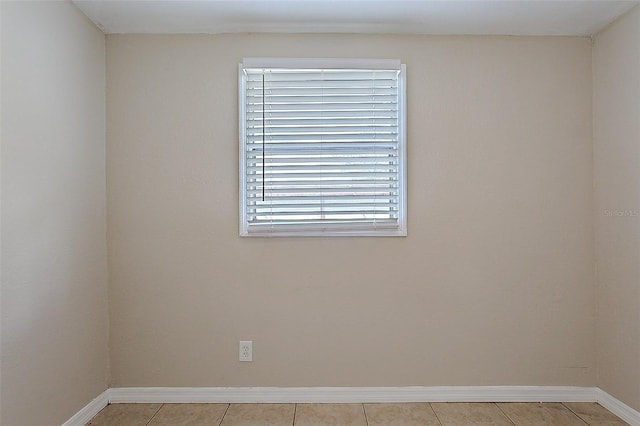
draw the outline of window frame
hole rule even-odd
[[[326,237],[345,236],[385,237],[407,236],[407,187],[406,164],[406,125],[407,121],[406,106],[406,66],[398,60],[378,59],[295,58],[243,58],[238,68],[239,144],[239,236],[244,237]],[[279,229],[271,228],[270,232],[250,232],[247,212],[246,151],[246,77],[245,68],[266,68],[317,69],[346,69],[381,70],[398,69],[398,148],[398,227],[374,229],[365,225],[349,224],[341,226],[331,225],[323,229],[318,229],[317,225],[312,226],[296,225],[282,225]]]

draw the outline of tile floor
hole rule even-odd
[[[210,426],[269,426],[292,425],[305,426],[348,425],[369,426],[408,426],[419,425],[423,426],[508,425],[525,426],[532,425],[539,426],[550,425],[567,426],[578,425],[603,426],[626,425],[623,421],[596,403],[367,403],[363,404],[111,404],[95,416],[87,425],[96,426],[170,426]]]

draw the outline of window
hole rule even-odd
[[[294,236],[327,235],[406,236],[405,129],[405,68],[397,60],[293,59],[245,58],[239,68],[240,150],[240,236]]]

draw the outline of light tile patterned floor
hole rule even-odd
[[[331,425],[348,426],[440,426],[490,425],[541,426],[618,426],[627,424],[597,403],[399,403],[367,404],[113,404],[106,407],[87,424],[93,426],[158,426],[163,425],[188,426],[327,426]]]

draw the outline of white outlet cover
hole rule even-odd
[[[248,362],[252,362],[252,341],[240,341],[239,344],[239,361]]]

